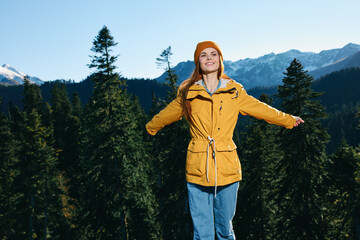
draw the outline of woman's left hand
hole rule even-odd
[[[300,117],[296,116],[294,116],[295,120],[296,120],[294,124],[294,127],[296,127],[302,123],[304,123],[304,122]]]

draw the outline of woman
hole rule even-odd
[[[217,239],[235,239],[232,222],[235,212],[239,182],[242,177],[240,164],[232,137],[239,113],[243,115],[250,115],[268,122],[291,129],[304,121],[300,118],[284,113],[261,102],[247,94],[242,85],[227,77],[224,73],[223,57],[220,47],[212,41],[205,41],[197,44],[194,55],[195,69],[190,78],[181,84],[178,96],[146,125],[147,133],[154,135],[165,126],[181,119],[184,114],[189,123],[191,139],[188,148],[186,162],[186,175],[189,205],[194,228],[194,239],[209,240],[214,240],[216,235]]]

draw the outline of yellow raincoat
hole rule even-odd
[[[236,146],[232,139],[234,130],[239,114],[253,116],[273,124],[279,125],[290,129],[294,127],[295,119],[292,115],[284,113],[261,102],[246,93],[242,85],[233,80],[221,79],[220,86],[211,96],[204,87],[201,80],[197,81],[194,85],[189,88],[187,99],[190,100],[191,110],[191,117],[190,130],[191,140],[188,147],[186,163],[186,181],[205,186],[217,186],[226,185],[241,180],[242,176],[241,169],[241,165],[236,150]],[[178,96],[152,119],[146,126],[148,133],[154,135],[165,126],[181,119],[183,114],[180,96]]]

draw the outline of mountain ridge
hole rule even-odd
[[[273,51],[257,58],[251,58],[241,59],[234,61],[224,60],[225,72],[228,76],[242,84],[247,89],[258,87],[268,87],[281,85],[284,72],[294,58],[298,59],[309,73],[316,78],[320,77],[335,71],[350,67],[360,67],[360,45],[353,43],[347,43],[344,47],[335,49],[323,50],[318,53],[310,52],[302,52],[296,49],[292,49],[285,52],[276,54]],[[4,63],[0,68],[0,85],[19,85],[23,84],[23,80],[26,75],[15,68]],[[194,68],[194,62],[189,60],[178,63],[173,69],[179,78],[178,84],[189,78]],[[36,77],[30,77],[30,82],[41,85],[45,82]],[[165,83],[166,71],[162,75],[157,78],[153,79],[161,83]]]
[[[310,73],[316,70],[335,63],[340,60],[350,57],[360,51],[360,45],[352,43],[350,43],[341,48],[327,50],[323,50],[319,53],[309,52],[304,52],[294,49],[278,54],[272,52],[257,58],[249,58],[232,61],[226,60],[224,61],[225,73],[230,77],[244,85],[247,89],[260,86],[269,87],[281,84],[284,72],[294,58],[297,58],[302,64],[305,70],[309,71]],[[194,68],[194,64],[192,60],[178,63],[173,69],[174,69],[179,78],[178,84],[190,77],[191,73]],[[155,79],[160,82],[165,82],[166,72],[159,77]],[[324,75],[317,76],[315,77],[320,77]]]
[[[335,62],[325,66],[317,69],[313,71],[309,72],[313,77],[318,78],[319,78],[327,74],[344,69],[358,67],[360,67],[360,51],[346,58],[341,59]]]

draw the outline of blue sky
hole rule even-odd
[[[86,78],[92,71],[87,66],[90,62],[92,41],[104,25],[109,28],[114,39],[118,44],[113,52],[120,55],[116,63],[117,69],[123,76],[130,78],[136,77],[153,78],[158,77],[164,71],[156,66],[156,59],[165,48],[171,46],[173,51],[172,64],[193,59],[193,52],[198,41],[213,40],[221,46],[225,60],[235,60],[258,57],[272,52],[279,53],[294,49],[310,52],[319,52],[323,50],[342,47],[350,42],[360,44],[360,13],[360,0],[272,0],[225,0],[221,1],[185,0],[178,1],[170,0],[19,0],[0,0],[1,11],[0,16],[0,65],[8,64],[31,76],[36,76],[43,80],[68,79],[80,81]]]

